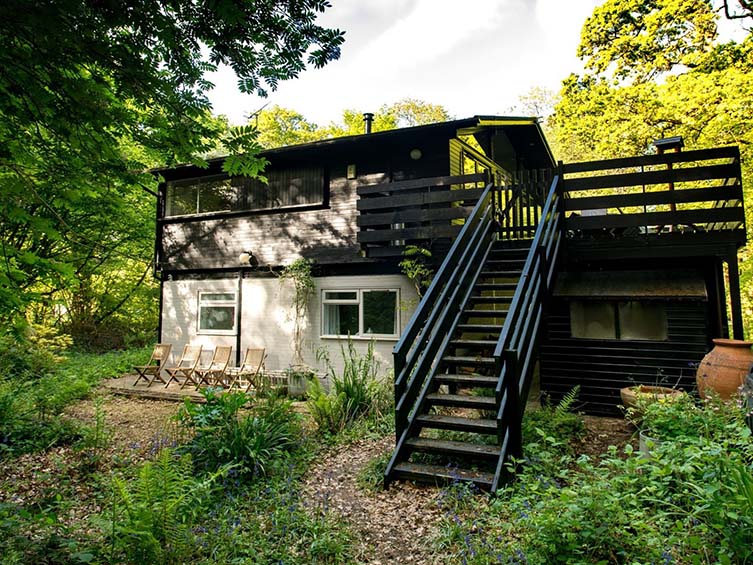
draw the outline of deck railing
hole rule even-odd
[[[745,230],[739,152],[737,146],[648,156],[568,164],[563,166],[564,179],[562,185],[566,215],[565,226],[576,237],[607,235],[616,236],[656,235],[669,232],[694,233],[725,232],[744,236]]]
[[[368,257],[400,257],[407,245],[429,244],[437,239],[454,239],[461,231],[463,222],[484,192],[488,179],[486,173],[426,178],[357,187],[359,215],[357,219],[358,231],[357,238]]]

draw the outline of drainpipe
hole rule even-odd
[[[363,120],[365,124],[365,128],[364,133],[367,134],[371,134],[372,132],[372,126],[373,122],[374,114],[369,112],[367,112],[363,114]]]

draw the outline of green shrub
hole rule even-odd
[[[341,345],[343,364],[342,372],[336,371],[326,351],[319,351],[319,357],[327,365],[327,374],[331,383],[331,391],[327,394],[319,382],[312,382],[309,386],[307,403],[312,417],[320,432],[327,434],[336,434],[351,426],[359,420],[368,419],[379,425],[385,417],[391,416],[394,400],[391,388],[386,381],[378,377],[379,363],[375,358],[373,342],[369,343],[366,354],[360,355],[352,342],[349,338],[346,346]]]
[[[291,402],[275,394],[253,398],[242,392],[219,394],[210,389],[201,392],[207,401],[203,404],[195,404],[187,399],[179,416],[181,422],[194,436],[182,449],[191,454],[197,468],[206,471],[214,471],[225,465],[232,465],[237,473],[247,480],[266,474],[277,460],[282,459],[300,444],[301,434],[299,416],[293,411]],[[251,403],[248,414],[241,414],[241,410],[247,403]]]
[[[194,478],[190,456],[177,457],[170,449],[163,449],[154,462],[147,462],[142,465],[136,478],[131,482],[114,477],[114,498],[110,523],[102,525],[109,536],[109,562],[150,563],[186,563],[198,552],[194,527],[208,507],[216,481],[227,469],[200,479]]]
[[[629,444],[622,455],[613,447],[595,466],[586,455],[577,460],[556,446],[567,439],[534,427],[540,441],[527,446],[530,462],[522,466],[514,481],[501,489],[488,507],[451,507],[442,523],[439,543],[464,563],[510,562],[535,564],[554,563],[704,563],[708,562],[745,563],[753,560],[753,441],[738,406],[713,401],[698,405],[691,401],[683,411],[677,402],[654,404],[648,417],[655,422],[672,422],[670,429],[681,432],[655,446],[650,459],[634,452]],[[540,448],[535,454],[530,451],[531,445]]]

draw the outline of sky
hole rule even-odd
[[[321,25],[346,31],[341,57],[321,69],[307,69],[298,78],[284,82],[265,99],[238,92],[234,73],[225,67],[207,77],[216,85],[210,96],[215,114],[225,114],[232,124],[240,124],[266,104],[292,108],[320,126],[339,121],[343,110],[376,111],[383,105],[408,97],[444,106],[454,118],[463,118],[478,115],[510,115],[516,112],[520,97],[536,86],[558,91],[562,80],[583,68],[576,52],[583,23],[602,0],[375,0],[331,0],[332,6],[316,20]]]

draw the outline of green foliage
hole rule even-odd
[[[582,76],[571,76],[563,82],[560,100],[550,121],[558,157],[568,162],[621,157],[649,152],[652,140],[681,134],[688,149],[735,145],[741,148],[741,162],[747,225],[753,225],[753,131],[748,125],[753,95],[753,37],[750,33],[741,41],[721,44],[714,41],[718,12],[709,0],[657,0],[649,2],[634,0],[610,0],[597,8],[584,27],[579,52],[591,72]],[[743,316],[747,333],[753,332],[753,253],[748,246],[739,252]],[[612,71],[622,80],[613,80]]]
[[[358,473],[356,477],[356,482],[361,489],[372,492],[383,489],[385,471],[392,455],[392,449],[381,453],[369,460],[365,466]]]
[[[527,411],[523,419],[522,430],[524,443],[531,441],[537,441],[541,436],[552,437],[558,442],[566,445],[573,441],[577,441],[583,438],[586,432],[585,424],[581,415],[573,412],[572,409],[579,393],[579,387],[577,386],[563,396],[558,405],[552,405],[549,399],[545,398],[542,408]]]
[[[631,77],[641,81],[651,80],[659,73],[670,71],[676,65],[695,67],[716,38],[716,24],[717,16],[711,3],[706,0],[608,0],[595,9],[593,14],[584,24],[578,55],[587,59],[587,68],[603,74],[613,65],[617,78]]]
[[[157,186],[149,167],[190,161],[206,165],[200,154],[215,150],[220,138],[223,151],[233,153],[224,166],[233,174],[257,175],[262,164],[255,156],[259,148],[254,127],[228,128],[226,120],[211,118],[207,92],[212,86],[204,76],[224,64],[234,69],[241,90],[264,96],[283,80],[294,78],[309,64],[318,68],[339,56],[343,33],[316,25],[316,17],[329,6],[325,0],[290,2],[173,3],[148,0],[131,10],[112,5],[93,5],[67,0],[30,6],[20,0],[11,0],[3,6],[10,17],[0,20],[0,67],[9,70],[0,77],[0,192],[0,227],[3,269],[0,273],[0,319],[7,320],[26,313],[33,303],[57,318],[59,301],[65,302],[72,332],[82,323],[85,337],[96,337],[88,328],[109,319],[136,295],[147,296],[155,287],[147,276],[153,253],[155,198],[147,192]]]
[[[210,496],[217,480],[226,469],[200,479],[194,478],[192,461],[189,456],[177,457],[169,449],[163,449],[154,462],[144,462],[134,482],[113,478],[114,499],[112,507],[111,523],[106,525],[110,540],[110,562],[123,559],[131,563],[185,563],[197,553],[196,536],[193,529],[210,502]]]
[[[558,563],[591,563],[706,562],[743,563],[751,558],[752,537],[750,508],[753,480],[753,442],[737,407],[712,402],[701,408],[707,432],[663,442],[655,448],[650,459],[641,456],[628,445],[621,455],[613,446],[598,464],[584,456],[574,461],[572,454],[548,449],[534,455],[547,461],[521,466],[515,481],[504,487],[488,505],[446,502],[447,512],[439,542],[459,560],[470,563],[504,562],[537,564]],[[686,419],[677,426],[688,430],[697,423],[696,414],[679,409],[679,403],[657,402],[652,405],[656,419],[663,410],[665,419]],[[536,460],[529,443],[525,454]]]
[[[250,397],[241,392],[218,394],[211,389],[201,391],[207,401],[203,404],[195,404],[187,398],[179,417],[181,422],[193,435],[191,441],[181,449],[191,455],[197,469],[204,471],[216,471],[227,465],[233,465],[233,472],[245,480],[252,480],[268,473],[301,443],[299,416],[291,409],[291,402],[274,394],[261,397]],[[248,403],[252,404],[247,414],[242,414],[241,409]]]
[[[308,392],[307,406],[320,432],[327,434],[337,434],[360,420],[367,419],[377,423],[391,412],[393,397],[392,392],[383,380],[378,378],[379,364],[375,358],[373,342],[369,342],[366,353],[360,354],[352,340],[348,338],[347,345],[341,345],[343,368],[340,372],[332,363],[327,351],[323,350],[318,353],[319,358],[325,362],[332,389],[328,394],[318,381],[312,382]]]
[[[118,376],[130,370],[132,366],[148,357],[146,350],[139,349],[123,352],[113,352],[101,355],[72,352],[62,359],[52,362],[51,368],[45,374],[31,374],[25,369],[17,374],[9,374],[0,380],[0,457],[48,449],[54,445],[72,443],[87,431],[62,414],[66,406],[88,395],[93,387],[103,379]],[[25,351],[31,358],[40,359],[36,353]]]
[[[294,469],[288,475],[271,477],[263,483],[253,485],[241,496],[227,497],[218,501],[210,516],[216,514],[216,518],[207,521],[197,528],[199,534],[197,542],[206,546],[205,553],[211,556],[211,561],[218,563],[353,563],[351,536],[344,523],[328,507],[326,495],[312,505],[307,505],[297,485],[298,473],[303,471]]]
[[[434,275],[434,270],[430,267],[431,255],[431,251],[422,247],[411,245],[407,245],[403,253],[403,258],[399,264],[402,272],[413,284],[420,298],[430,285]]]
[[[300,258],[282,270],[280,277],[281,284],[287,281],[293,283],[294,293],[293,301],[294,327],[294,334],[293,338],[295,361],[296,365],[304,365],[303,357],[304,323],[311,298],[315,291],[315,285],[312,273],[312,262],[306,259]]]

